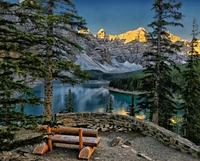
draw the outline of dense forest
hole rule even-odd
[[[140,80],[144,77],[144,73],[143,75],[142,70],[138,71],[132,72],[131,73],[115,74],[118,76],[113,75],[112,78],[110,75],[110,81],[109,86],[114,88],[121,89],[127,91],[135,91],[139,90],[140,84]],[[179,66],[180,70],[181,71],[173,70],[171,74],[174,81],[181,86],[182,85],[184,84],[183,78],[183,74],[182,76],[181,72],[182,74],[185,69],[185,66],[187,65],[181,65]],[[105,76],[105,80],[107,77],[108,76]]]

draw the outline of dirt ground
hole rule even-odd
[[[89,160],[90,161],[145,161],[149,160],[154,161],[198,161],[198,159],[191,156],[191,155],[183,153],[171,148],[164,145],[153,138],[143,136],[136,132],[123,133],[121,132],[116,133],[112,132],[99,132],[99,136],[102,138],[100,143],[98,147],[93,154]],[[53,152],[48,152],[41,156],[32,154],[33,150],[35,146],[28,146],[24,148],[20,148],[24,153],[24,155],[21,155],[15,152],[17,150],[10,152],[5,152],[0,155],[0,161],[58,161],[79,161],[78,157],[79,151],[77,145],[59,144],[59,147],[54,147]],[[116,146],[111,147],[110,142],[117,137],[121,137],[124,142],[128,141],[129,145],[120,144]],[[22,137],[24,136],[20,135]]]

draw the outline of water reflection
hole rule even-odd
[[[59,82],[54,82],[53,87],[53,109],[54,113],[58,113],[61,108],[65,108],[66,100],[66,95],[68,94],[68,90],[71,89],[72,94],[73,98],[73,104],[75,112],[105,112],[105,108],[109,100],[110,95],[112,96],[113,100],[114,113],[122,114],[126,114],[126,111],[131,100],[131,96],[129,95],[110,92],[106,89],[102,87],[107,86],[108,86],[108,82],[91,82],[87,84],[83,84],[77,85],[73,87],[71,85],[67,84],[63,84]],[[26,105],[25,112],[29,114],[33,114],[38,115],[43,114],[43,106],[30,106]],[[44,91],[44,87],[45,86],[41,85],[37,87],[36,87],[33,93],[42,98],[43,100],[44,94],[43,96]]]

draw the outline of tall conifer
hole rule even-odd
[[[83,81],[88,78],[87,74],[81,70],[80,66],[76,65],[71,61],[69,61],[68,56],[74,54],[73,51],[74,48],[81,50],[80,45],[76,43],[72,38],[76,36],[84,36],[78,33],[78,29],[85,28],[85,22],[82,17],[78,16],[75,6],[70,0],[47,0],[49,1],[41,0],[37,0],[39,1],[34,1],[42,6],[43,10],[42,9],[42,14],[44,14],[46,18],[45,23],[46,21],[46,30],[42,31],[43,36],[48,38],[48,41],[46,42],[44,52],[40,53],[44,57],[44,61],[46,65],[46,69],[49,74],[45,76],[44,83],[44,97],[45,103],[44,113],[48,120],[51,120],[53,115],[52,109],[53,87],[53,79],[57,79],[74,85],[75,84]]]
[[[135,116],[136,112],[135,108],[135,104],[134,95],[132,95],[131,98],[131,103],[129,105],[127,113],[128,111],[128,115],[133,116]]]
[[[194,142],[198,144],[200,144],[200,133],[199,135],[200,127],[200,98],[199,100],[200,92],[200,82],[199,61],[199,57],[198,53],[195,49],[195,48],[197,44],[197,35],[199,34],[198,27],[196,20],[195,18],[193,21],[192,40],[191,45],[191,49],[189,53],[189,57],[187,63],[186,69],[183,74],[184,79],[185,81],[185,85],[183,89],[183,96],[184,104],[183,102],[184,116],[184,122],[182,127],[183,131],[183,135]]]
[[[172,88],[175,85],[170,75],[171,71],[172,71],[172,67],[177,68],[175,62],[169,58],[169,55],[176,54],[177,51],[180,51],[180,46],[175,43],[172,43],[168,37],[167,26],[184,26],[177,21],[182,19],[183,15],[178,11],[182,4],[179,0],[155,0],[153,4],[153,8],[151,9],[155,11],[154,21],[150,24],[148,26],[154,30],[148,34],[148,39],[151,44],[150,51],[143,54],[143,57],[146,59],[147,63],[146,69],[143,70],[144,76],[141,81],[141,89],[144,93],[140,95],[142,101],[138,104],[140,108],[149,111],[150,115],[150,119],[151,119],[153,123],[158,124],[167,128],[169,128],[169,119],[174,115],[175,111],[175,105],[173,101]]]
[[[8,150],[14,147],[9,145],[13,145],[14,139],[16,132],[19,128],[26,127],[24,128],[33,127],[34,123],[36,125],[37,122],[36,117],[24,114],[23,110],[19,111],[15,110],[17,106],[23,108],[24,104],[27,103],[33,105],[37,105],[41,103],[40,99],[31,93],[32,89],[27,84],[31,82],[38,78],[42,77],[44,73],[44,65],[42,60],[37,53],[33,52],[31,48],[36,44],[41,43],[41,38],[31,34],[25,29],[28,22],[33,24],[31,25],[36,25],[34,19],[37,16],[31,15],[34,17],[28,17],[29,13],[24,9],[22,9],[23,5],[16,3],[11,3],[6,1],[0,0],[0,66],[0,124],[6,127],[0,130],[0,141],[1,145],[0,150]],[[31,3],[25,5],[28,7],[31,7]],[[20,94],[25,96],[23,97],[16,97]]]
[[[113,109],[114,111],[113,106],[113,100],[111,96],[109,98],[109,102],[106,106],[106,113],[113,113]]]
[[[69,89],[68,94],[66,98],[67,98],[66,107],[66,111],[69,112],[74,112],[73,101],[71,89]]]

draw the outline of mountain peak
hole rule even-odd
[[[167,30],[168,38],[173,42],[182,41],[180,37],[174,35],[168,31]]]
[[[117,35],[107,35],[104,29],[100,29],[96,35],[96,37],[103,39],[111,40],[115,40],[115,39],[124,41],[124,43],[128,43],[132,41],[136,40],[140,42],[146,42],[147,40],[147,32],[145,28],[143,27],[139,27],[139,28],[135,30],[131,30],[121,34]],[[185,40],[183,40],[179,37],[173,34],[168,31],[167,30],[168,36],[167,36],[172,42],[183,41]]]
[[[137,28],[139,29],[128,31],[125,33],[118,35],[119,39],[124,39],[126,44],[127,43],[128,43],[134,40],[137,40],[141,42],[145,42],[147,41],[146,37],[147,33],[145,29],[142,27]]]
[[[103,39],[107,37],[106,34],[105,30],[104,29],[100,29],[97,34],[98,39],[99,38],[102,38]]]
[[[92,34],[90,30],[88,28],[84,29],[78,30],[78,33],[87,34]]]
[[[130,42],[134,40],[137,40],[141,42],[145,42],[147,41],[146,38],[146,30],[142,27],[137,28],[139,29],[128,31],[125,33],[124,33],[117,35],[107,35],[104,29],[101,29],[97,32],[96,37],[103,39],[114,40],[116,39],[126,41],[123,43],[126,43]]]
[[[141,30],[145,31],[147,30],[143,27],[140,27],[136,30]]]

